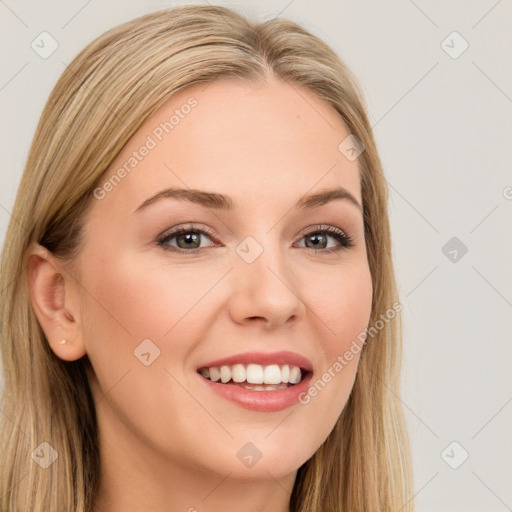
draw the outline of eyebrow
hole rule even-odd
[[[166,198],[189,201],[202,206],[219,210],[231,211],[239,207],[229,196],[223,194],[204,191],[196,189],[168,188],[159,192],[153,196],[145,200],[134,212],[135,213],[140,211],[160,200]],[[322,206],[334,200],[345,200],[355,206],[363,213],[363,208],[356,198],[347,190],[341,186],[336,188],[324,189],[314,193],[305,195],[300,197],[295,206],[296,209],[310,209]]]

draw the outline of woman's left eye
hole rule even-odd
[[[330,226],[321,226],[320,228],[309,232],[303,236],[303,239],[308,239],[312,242],[314,246],[309,248],[313,249],[317,253],[328,253],[335,252],[352,247],[354,244],[352,238],[340,229]],[[338,245],[327,247],[328,243],[328,238],[333,238],[340,244]]]
[[[327,253],[336,252],[353,246],[353,241],[349,236],[339,229],[331,226],[322,226],[317,229],[306,233],[301,239],[310,240],[313,246],[303,246],[303,247],[312,249],[317,253]],[[170,233],[165,235],[158,240],[158,245],[168,250],[173,250],[190,253],[198,252],[205,247],[201,247],[201,237],[212,238],[211,234],[202,229],[196,228],[180,228]],[[328,247],[328,238],[336,240],[338,245]],[[175,240],[175,244],[170,242]]]

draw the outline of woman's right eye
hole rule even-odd
[[[201,237],[211,238],[211,235],[207,232],[201,229],[195,228],[180,228],[165,235],[158,240],[158,244],[167,250],[175,250],[190,253],[198,252],[205,247],[201,247]],[[176,245],[168,243],[175,239],[176,241]]]

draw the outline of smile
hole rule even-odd
[[[273,364],[264,366],[259,364],[252,363],[246,364],[223,365],[219,367],[202,368],[198,371],[203,377],[214,382],[231,385],[237,385],[246,389],[258,391],[272,391],[286,388],[299,383],[306,371],[295,365],[283,364],[285,365]]]

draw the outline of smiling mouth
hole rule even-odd
[[[219,367],[203,367],[197,370],[200,375],[206,379],[216,383],[240,387],[251,390],[260,391],[274,391],[291,387],[301,382],[309,372],[295,365],[283,364],[260,365],[252,364],[245,364],[223,365]]]

